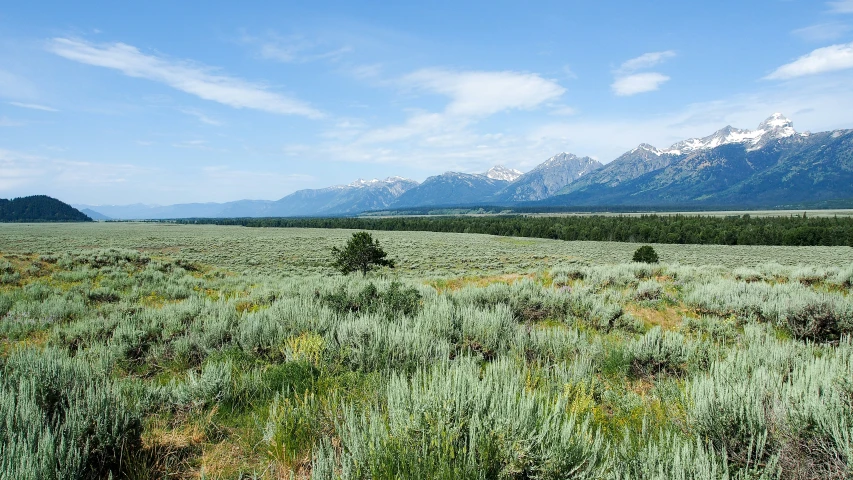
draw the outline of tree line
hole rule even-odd
[[[604,215],[580,216],[539,216],[503,215],[478,217],[466,216],[432,217],[339,218],[257,218],[168,220],[175,223],[193,224],[241,225],[251,227],[306,228],[329,228],[396,231],[421,231],[483,234],[554,239],[569,241],[605,241],[649,243],[740,245],[824,246],[853,246],[853,217],[812,217],[800,216],[778,217],[672,215],[651,215],[642,216]]]

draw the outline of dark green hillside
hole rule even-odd
[[[90,222],[92,219],[76,209],[65,203],[45,195],[36,195],[27,197],[21,197],[10,200],[6,199],[0,199],[0,222]]]

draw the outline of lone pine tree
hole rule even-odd
[[[332,253],[334,258],[333,266],[345,275],[353,272],[358,271],[365,275],[370,271],[380,266],[394,267],[394,261],[386,258],[387,254],[381,247],[378,240],[373,239],[371,235],[367,232],[355,232],[343,249],[332,247]]]

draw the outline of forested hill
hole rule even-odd
[[[0,222],[90,222],[92,219],[76,209],[65,203],[45,195],[34,195],[36,196],[21,197],[10,200],[6,199],[0,199]]]
[[[715,216],[665,215],[621,216],[614,215],[568,216],[563,217],[543,216],[498,215],[481,217],[459,216],[436,217],[344,218],[283,218],[197,219],[177,220],[176,223],[200,223],[257,227],[330,228],[405,231],[423,231],[469,233],[568,240],[685,244],[824,246],[853,246],[853,217],[831,217],[809,218],[802,216],[783,217]]]

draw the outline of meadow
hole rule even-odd
[[[121,223],[0,225],[0,479],[132,478],[501,479],[841,479],[853,476],[853,247],[654,245],[662,263],[649,265],[629,262],[638,244],[552,240],[431,232],[373,232],[399,268],[343,277],[329,267],[331,247],[345,244],[352,230]]]

